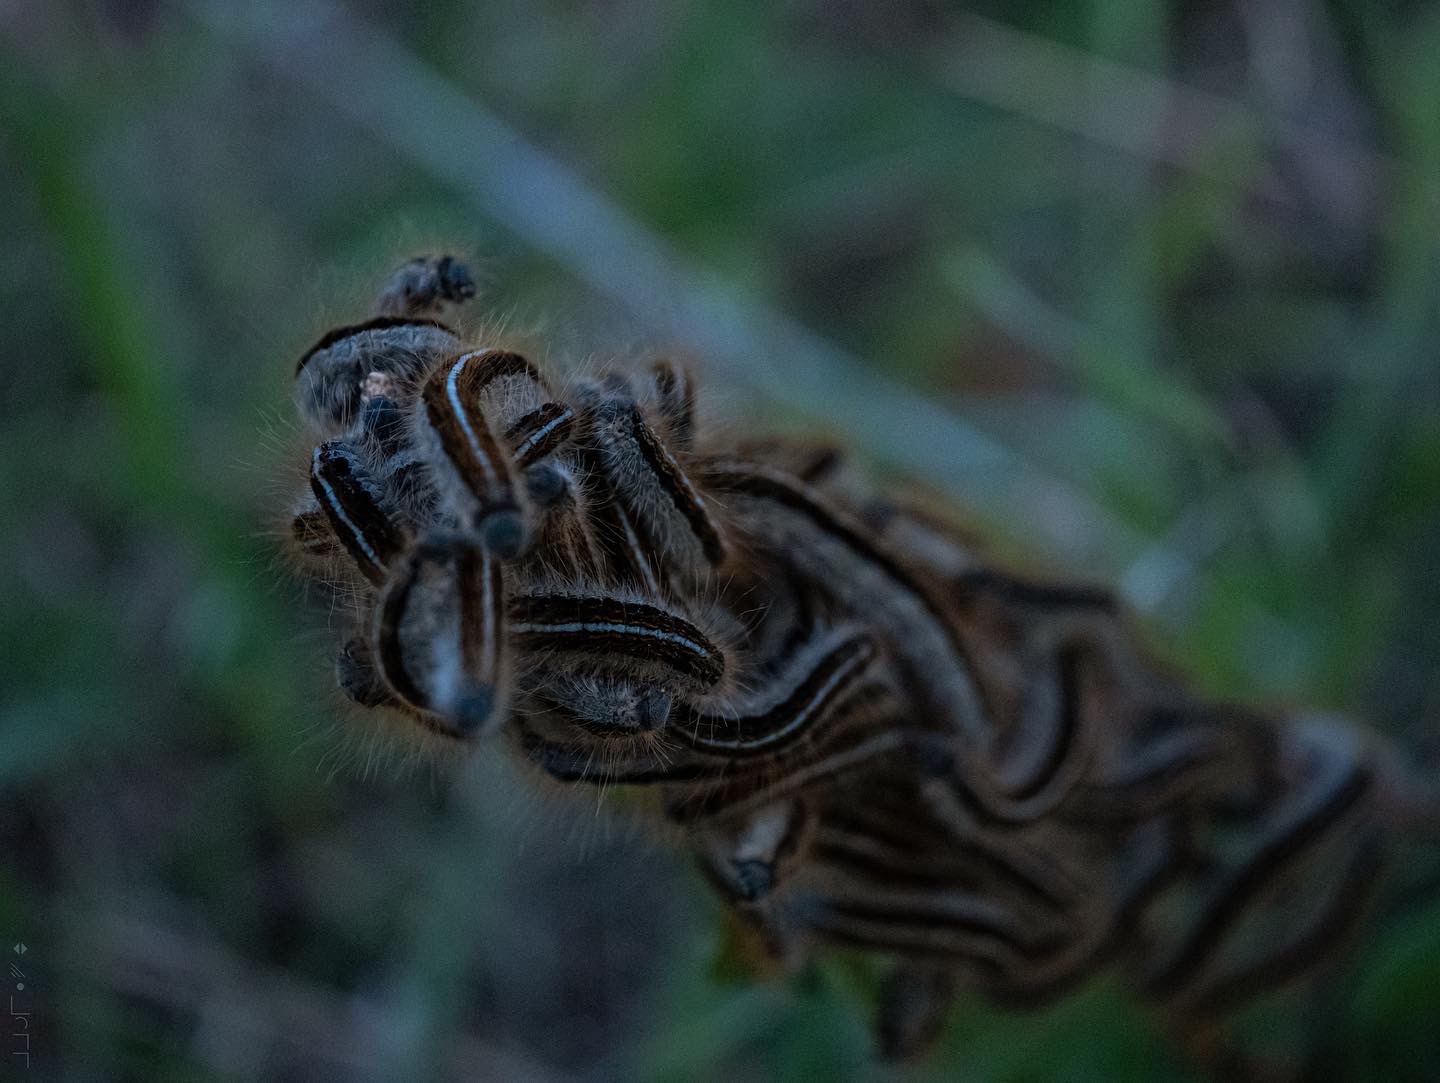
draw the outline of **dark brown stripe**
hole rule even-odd
[[[835,944],[933,962],[939,958],[962,962],[988,978],[994,978],[1003,972],[994,950],[985,951],[979,945],[964,945],[951,942],[939,942],[932,931],[901,927],[892,924],[857,921],[835,913],[821,912],[809,916],[806,924]]]
[[[497,441],[479,405],[480,396],[486,386],[495,379],[528,368],[528,362],[514,354],[473,351],[461,356],[435,372],[426,383],[422,395],[430,423],[440,440],[444,453],[480,504],[482,518],[494,511],[518,509],[508,456]]]
[[[949,616],[919,580],[893,556],[875,544],[861,525],[852,521],[841,511],[831,508],[799,479],[761,465],[713,464],[707,474],[707,481],[721,489],[779,503],[807,519],[816,529],[838,541],[863,561],[877,568],[920,603],[939,628],[951,647],[957,662],[968,678],[988,719],[993,716],[984,684],[980,680],[969,650]]]
[[[712,566],[719,566],[725,559],[725,547],[719,531],[704,504],[703,500],[681,468],[645,421],[638,405],[632,405],[630,421],[631,433],[649,470],[686,522]]]
[[[946,857],[961,863],[979,873],[1000,881],[1006,886],[1053,910],[1060,911],[1068,909],[1075,902],[1076,886],[1046,858],[1037,859],[1002,843],[992,843],[979,838],[953,839],[947,848]]]
[[[506,636],[505,623],[504,588],[500,560],[482,548],[467,546],[460,551],[457,572],[460,591],[461,650],[466,675],[491,689],[497,686],[501,678],[502,655]]]
[[[927,852],[946,851],[954,846],[953,836],[934,821],[922,804],[918,792],[910,795],[915,803],[893,810],[878,806],[877,799],[869,796],[863,801],[847,800],[843,805],[834,801],[826,806],[823,817],[826,824],[849,833],[872,838],[889,848],[909,854],[912,859],[923,857]],[[883,787],[883,781],[877,781],[874,786],[877,791]]]
[[[1383,851],[1376,833],[1370,832],[1361,842],[1337,880],[1338,888],[1322,914],[1303,934],[1261,959],[1217,979],[1186,1005],[1186,1012],[1197,1017],[1228,1013],[1247,1001],[1296,979],[1337,950],[1352,933],[1379,885]]]
[[[515,598],[511,608],[514,634],[530,649],[611,653],[657,662],[706,687],[715,685],[725,674],[724,656],[698,628],[681,618],[651,605],[597,596],[529,594]]]
[[[1192,857],[1184,826],[1172,820],[1151,822],[1145,829],[1160,832],[1161,839],[1137,871],[1131,870],[1127,876],[1128,882],[1121,890],[1104,932],[1085,953],[1072,960],[1062,970],[1026,981],[1016,981],[985,991],[999,1006],[1015,1010],[1034,1010],[1067,993],[1112,960],[1134,934],[1145,911],[1186,870]]]
[[[993,793],[987,784],[983,789],[970,778],[961,777],[958,770],[945,778],[949,792],[976,824],[993,829],[1011,829],[1020,828],[1039,822],[1055,811],[1049,803],[1027,807],[1024,802],[1013,802],[1004,796]]]
[[[1226,877],[1206,902],[1199,922],[1166,966],[1146,982],[1146,992],[1155,997],[1168,997],[1181,989],[1208,960],[1252,900],[1291,859],[1340,820],[1364,795],[1374,779],[1365,764],[1353,761],[1291,823],[1260,844],[1252,854]]]
[[[298,361],[295,372],[297,376],[318,352],[322,351],[349,337],[363,333],[395,327],[412,326],[423,326],[436,328],[454,334],[451,328],[434,319],[390,316],[380,316],[358,324],[335,328],[323,335]]]
[[[1033,956],[1053,949],[1053,944],[1047,941],[1029,941],[1010,924],[993,917],[949,911],[942,905],[926,906],[918,901],[887,900],[883,899],[868,902],[848,899],[832,899],[827,910],[841,918],[885,928],[951,932],[1010,950],[1021,956]]]
[[[774,577],[768,585],[770,590],[778,592],[782,589],[789,597],[793,610],[789,617],[787,633],[775,656],[780,657],[791,654],[800,648],[813,633],[816,626],[816,599],[812,587],[787,559],[780,558],[775,561],[771,573]]]
[[[843,461],[843,452],[835,445],[821,445],[812,449],[802,463],[798,465],[797,475],[808,484],[816,484],[823,481],[837,470]]]
[[[1067,788],[1045,795],[1045,800],[1039,800],[1043,790],[1031,797],[1015,797],[997,790],[994,778],[980,773],[985,764],[957,758],[950,737],[932,732],[924,732],[917,736],[914,749],[922,776],[929,781],[928,796],[935,802],[951,801],[958,810],[959,823],[952,819],[954,812],[942,816],[962,837],[972,825],[1000,830],[1024,827],[1056,814],[1056,810],[1073,791]],[[937,815],[942,812],[941,806],[936,804]]]
[[[1007,963],[1024,959],[1037,960],[1052,955],[1065,945],[1065,937],[1053,931],[1027,933],[1009,911],[987,912],[986,900],[949,891],[929,892],[894,892],[872,891],[862,895],[837,894],[815,899],[809,907],[802,907],[803,921],[825,931],[844,929],[875,936],[877,943],[889,942],[894,949],[924,950],[927,946],[933,953],[965,955]],[[980,906],[956,905],[955,894]]]
[[[573,410],[561,403],[551,401],[545,403],[521,417],[506,432],[505,441],[512,449],[512,459],[517,470],[523,470],[547,457],[571,438],[575,427],[576,416]]]
[[[1052,737],[1043,759],[1029,777],[1017,784],[1008,796],[1014,801],[1026,801],[1037,797],[1054,782],[1077,749],[1077,739],[1083,714],[1080,666],[1085,655],[1085,649],[1076,643],[1066,643],[1057,650],[1056,665],[1058,669],[1060,705],[1052,729]]]
[[[965,838],[971,831],[972,825],[997,829],[1004,829],[1027,825],[1040,818],[1040,813],[1030,809],[1017,809],[1010,803],[992,793],[993,784],[987,783],[982,790],[965,771],[966,765],[957,760],[952,737],[931,731],[918,733],[911,745],[922,777],[927,781],[927,794],[937,814],[958,837]],[[946,799],[958,809],[958,813],[951,811]]]
[[[524,356],[514,352],[490,349],[479,349],[471,353],[481,364],[481,368],[473,378],[475,382],[467,388],[468,393],[477,396],[484,393],[494,381],[508,377],[523,376],[542,389],[546,386],[542,375]]]
[[[363,483],[363,471],[347,449],[335,442],[326,442],[313,451],[310,479],[312,491],[335,536],[346,549],[363,575],[377,587],[385,581],[387,567],[405,544],[404,534],[388,517]]]
[[[866,562],[874,565],[910,593],[916,596],[937,621],[948,626],[949,622],[928,593],[896,559],[876,546],[860,527],[837,509],[830,508],[800,480],[762,466],[741,466],[721,464],[711,467],[706,480],[725,490],[779,503],[803,516],[824,533],[834,538]]]
[[[725,785],[702,792],[679,795],[667,806],[667,815],[678,823],[689,823],[749,808],[756,808],[815,786],[861,767],[868,767],[878,759],[905,751],[907,732],[895,727],[883,728],[857,730],[842,735],[812,758],[808,757],[777,775],[763,770],[754,770],[726,779]]]
[[[1052,608],[1093,608],[1111,612],[1118,611],[1120,605],[1113,594],[1103,588],[1083,585],[1047,583],[1023,579],[989,568],[981,568],[955,576],[951,581],[965,595],[984,593],[996,595],[1004,601],[1018,606]]]
[[[1084,822],[1133,819],[1137,815],[1153,815],[1163,808],[1189,796],[1193,789],[1211,777],[1219,763],[1216,737],[1202,733],[1180,733],[1164,739],[1137,754],[1141,761],[1111,779],[1084,783],[1077,787],[1072,808],[1067,808],[1063,814],[1068,819]]]
[[[394,692],[402,699],[417,709],[424,711],[432,709],[428,698],[417,685],[406,666],[400,632],[411,594],[418,580],[423,559],[419,553],[412,553],[403,568],[399,570],[382,597],[377,619],[376,642],[379,667],[381,674]]]
[[[948,862],[917,860],[914,854],[898,850],[872,836],[856,834],[828,824],[817,835],[813,848],[815,856],[820,862],[883,885],[898,886],[950,887],[972,889],[979,886],[979,880]]]
[[[740,758],[778,752],[804,736],[811,726],[827,717],[835,704],[844,700],[864,676],[869,662],[878,656],[875,647],[869,637],[857,636],[841,643],[819,659],[788,696],[767,710],[751,715],[730,717],[692,713],[689,718],[676,718],[671,732],[678,741],[698,751]]]
[[[886,808],[883,795],[877,787],[874,795],[867,794],[850,809],[827,809],[824,822],[858,834],[872,837],[894,849],[909,853],[914,864],[935,860],[937,854],[946,862],[954,861],[979,874],[997,878],[1037,902],[1056,910],[1066,909],[1074,900],[1076,885],[1047,858],[1037,859],[1017,845],[973,835],[960,837],[933,818],[918,792],[912,795],[915,807]]]
[[[959,840],[955,843],[957,859],[976,865],[986,873],[1003,881],[1012,888],[1028,896],[1033,900],[1058,911],[1067,910],[1074,905],[1079,888],[1074,879],[1053,856],[1008,846],[1003,842],[978,838],[969,840]]]

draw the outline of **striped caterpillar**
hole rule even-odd
[[[691,377],[672,363],[578,380],[560,392],[519,353],[471,345],[440,319],[475,293],[464,266],[447,257],[407,262],[384,290],[373,319],[326,333],[296,367],[296,406],[317,441],[290,527],[302,567],[344,585],[358,601],[335,671],[346,696],[460,747],[497,737],[551,778],[570,785],[644,787],[759,946],[790,962],[822,943],[857,946],[893,962],[879,1005],[879,1044],[889,1057],[914,1057],[932,1041],[960,984],[1007,1005],[1044,1004],[1108,965],[1120,968],[1168,1017],[1196,1027],[1311,971],[1364,914],[1387,845],[1413,806],[1380,741],[1325,718],[1282,718],[1198,699],[1135,649],[1114,600],[1102,590],[1033,581],[998,570],[959,532],[927,511],[866,487],[836,449],[782,440],[718,441],[698,425]]]

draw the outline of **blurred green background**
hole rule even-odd
[[[886,1077],[869,1060],[863,971],[834,959],[787,983],[751,985],[723,973],[717,908],[682,860],[592,796],[542,800],[497,756],[451,771],[415,770],[347,740],[328,672],[333,632],[279,565],[270,520],[296,482],[288,381],[296,357],[326,326],[350,320],[398,256],[439,245],[477,258],[488,313],[535,332],[557,360],[678,349],[708,374],[730,416],[853,435],[878,464],[947,491],[1034,568],[1118,583],[1160,650],[1211,692],[1269,703],[1303,702],[1362,716],[1434,763],[1440,653],[1440,4],[1359,0],[658,2],[351,4],[10,0],[0,4],[0,315],[7,375],[0,404],[0,936],[33,1018],[31,1074],[5,1049],[16,1079],[804,1079]],[[1328,1079],[1440,1079],[1440,917],[1434,852],[1407,854],[1360,954],[1278,1023],[1252,1019],[1252,1038]],[[1152,1020],[1114,982],[1100,981],[1052,1011],[1012,1017],[966,1000],[921,1080],[1193,1079]]]

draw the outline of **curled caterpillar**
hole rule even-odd
[[[1322,717],[1280,717],[1197,698],[1136,650],[1116,602],[1103,590],[1023,579],[992,566],[967,537],[930,511],[865,484],[836,448],[777,439],[721,440],[699,423],[691,374],[668,361],[556,385],[521,354],[468,341],[443,320],[475,292],[464,266],[449,258],[410,261],[385,288],[374,317],[327,333],[298,363],[295,403],[314,440],[308,483],[292,511],[294,548],[303,568],[345,584],[359,601],[335,668],[345,695],[460,747],[496,739],[563,784],[645,787],[759,946],[791,962],[823,943],[859,946],[894,963],[877,1018],[882,1051],[900,1059],[924,1051],[961,986],[1014,1006],[1044,1003],[1112,965],[1172,1018],[1203,1022],[1308,972],[1360,920],[1409,797],[1379,739]]]

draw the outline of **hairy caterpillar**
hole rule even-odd
[[[327,333],[297,365],[296,405],[316,444],[291,527],[301,565],[345,584],[359,603],[336,665],[338,686],[360,706],[390,713],[458,746],[498,738],[557,781],[647,787],[687,841],[707,876],[770,953],[793,960],[819,942],[857,945],[895,961],[878,1018],[883,1051],[904,1058],[924,1050],[961,982],[1005,1004],[1032,1005],[1060,995],[1103,966],[1117,965],[1169,1015],[1197,1025],[1302,974],[1333,949],[1364,913],[1387,842],[1416,812],[1401,775],[1379,740],[1321,717],[1282,718],[1197,698],[1135,650],[1116,604],[1103,590],[1023,580],[989,565],[969,541],[932,514],[860,482],[835,449],[777,440],[715,440],[697,422],[690,374],[665,361],[637,374],[610,372],[557,389],[519,353],[467,342],[440,319],[475,293],[464,266],[449,258],[411,260],[389,282],[372,319]]]

